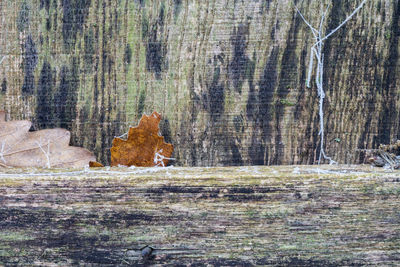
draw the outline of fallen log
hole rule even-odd
[[[4,169],[0,174],[0,265],[103,265],[192,264],[221,266],[284,265],[312,265],[317,266],[360,265],[370,264],[382,266],[393,265],[400,261],[399,245],[400,241],[400,176],[397,171],[388,173],[384,169],[367,166],[298,166],[211,168],[105,168],[78,170],[33,170]],[[149,254],[142,251],[147,246],[152,249]]]

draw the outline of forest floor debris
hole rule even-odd
[[[381,144],[377,150],[375,150],[372,156],[368,158],[368,162],[372,164],[377,167],[383,167],[389,169],[389,168],[393,170],[399,168],[400,166],[400,140],[398,140],[393,144],[385,145]]]

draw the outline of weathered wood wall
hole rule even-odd
[[[248,1],[226,0],[97,0],[1,0],[0,54],[9,56],[0,65],[0,109],[5,109],[11,119],[32,119],[36,129],[62,127],[72,130],[74,145],[81,145],[95,152],[100,162],[109,163],[109,150],[113,137],[127,131],[129,125],[135,125],[143,112],[150,113],[154,110],[163,113],[162,132],[175,147],[175,165],[222,165],[314,163],[319,153],[317,91],[314,83],[311,89],[304,87],[310,47],[313,41],[310,31],[295,11],[293,1],[285,0],[258,0]],[[340,162],[358,162],[363,160],[363,154],[356,149],[375,148],[379,143],[387,143],[399,137],[399,99],[397,86],[400,78],[398,64],[400,3],[396,0],[369,0],[360,12],[331,38],[327,40],[325,47],[325,78],[327,93],[325,108],[327,153]],[[331,5],[327,20],[327,31],[337,26],[361,1],[316,1],[294,1],[312,23],[318,23],[321,5]]]
[[[397,266],[400,261],[400,202],[400,179],[398,174],[374,170],[368,167],[361,169],[352,169],[346,166],[324,168],[287,166],[272,167],[257,166],[253,167],[195,168],[118,169],[61,173],[65,170],[29,175],[27,170],[5,170],[0,176],[0,265],[17,266],[154,266],[233,266]],[[140,248],[147,244],[155,248],[154,258],[146,263],[140,256]]]

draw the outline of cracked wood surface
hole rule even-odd
[[[350,265],[394,265],[400,261],[400,215],[399,210],[400,174],[366,166],[294,166],[260,167],[253,166],[225,168],[105,168],[93,170],[25,170],[3,169],[0,175],[0,265],[53,265],[60,266],[77,265],[139,265],[156,264],[171,265],[182,264],[226,266],[239,265],[245,266],[260,265],[310,265],[327,266]],[[153,257],[146,262],[141,258],[139,248],[146,245],[155,248]]]

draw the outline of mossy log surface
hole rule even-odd
[[[298,166],[276,167],[197,168],[119,168],[88,170],[3,170],[0,176],[0,264],[9,265],[121,265],[141,265],[154,264],[203,266],[208,263],[217,266],[287,265],[330,266],[347,265],[358,266],[370,264],[380,266],[396,265],[400,260],[400,173],[364,166]],[[139,249],[146,245],[154,247],[154,257],[146,262],[141,258]]]

